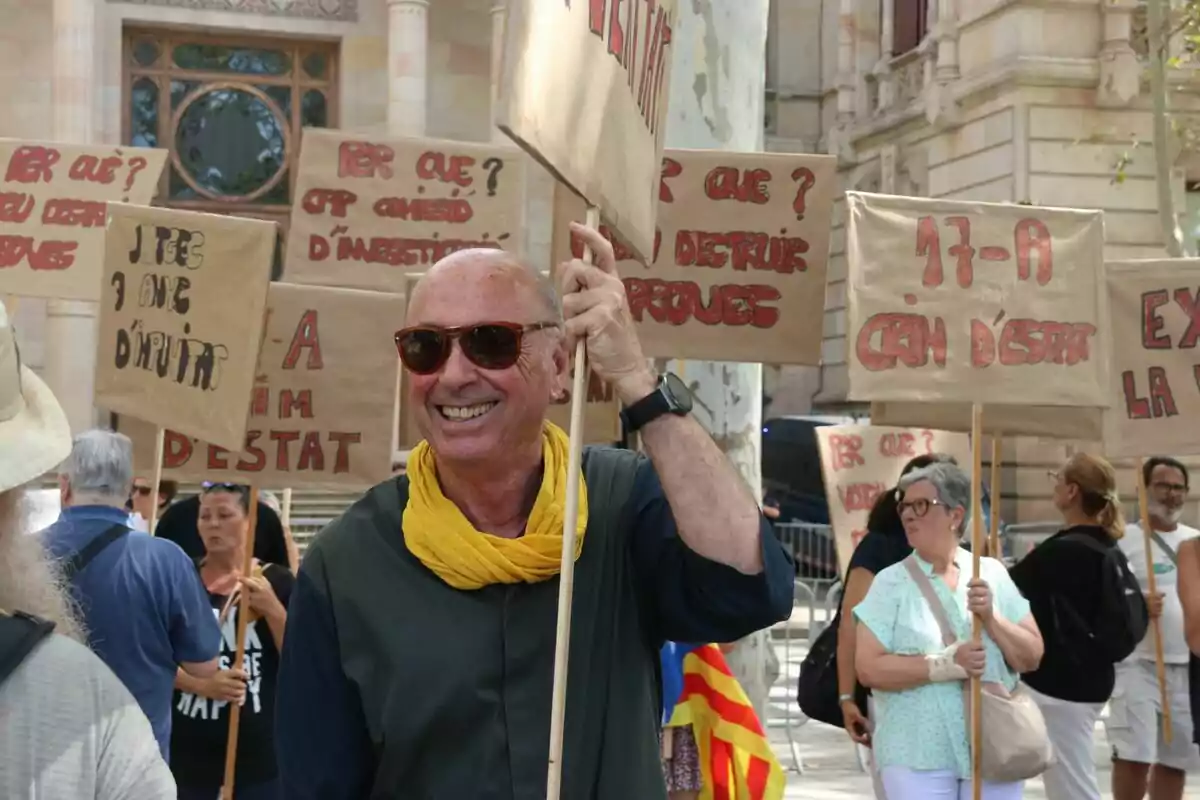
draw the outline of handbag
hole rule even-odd
[[[978,755],[983,779],[991,782],[1008,783],[1023,781],[1040,775],[1057,762],[1043,714],[1021,683],[1008,697],[984,689],[981,693],[982,747]],[[906,568],[932,611],[941,632],[943,644],[948,647],[958,641],[944,607],[938,598],[929,578],[921,569],[913,556],[905,560]],[[964,710],[970,710],[970,681],[964,681]],[[968,713],[968,740],[972,741],[970,721]]]
[[[833,621],[819,634],[801,665],[797,688],[797,702],[802,712],[809,718],[840,728],[844,728],[844,719],[840,703],[837,670],[837,659],[838,631],[841,614],[840,609]],[[866,689],[856,683],[854,695],[856,703],[863,715],[867,716]]]

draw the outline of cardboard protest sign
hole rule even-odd
[[[1046,438],[1092,441],[1099,441],[1103,435],[1103,409],[1043,406],[1000,405],[988,403],[983,406],[982,420],[984,431],[989,434],[1024,435]],[[933,427],[949,431],[970,432],[972,424],[972,404],[966,403],[873,402],[870,407],[870,417],[873,425],[896,426]]]
[[[405,272],[422,272],[454,251],[472,248],[494,248],[518,251],[522,241],[525,167],[517,148],[427,139],[366,137],[341,131],[309,128],[304,131],[288,242],[285,276],[291,282],[404,293]]]
[[[393,339],[380,322],[403,319],[406,299],[401,295],[274,283],[269,290],[266,329],[258,361],[257,377],[249,400],[250,417],[244,445],[237,454],[168,429],[164,432],[163,475],[167,479],[229,481],[301,488],[366,487],[391,476],[391,436],[395,401],[397,364]],[[135,467],[146,475],[153,471],[154,428],[131,418],[122,422],[121,429],[135,439]]]
[[[97,405],[228,448],[238,448],[243,444],[264,320],[268,285],[276,241],[276,224],[258,220],[112,203],[108,205],[98,342],[95,396]]]
[[[988,403],[1027,405],[1108,407],[1109,354],[1105,316],[1102,212],[991,203],[933,200],[847,192],[849,265],[847,353],[851,400]]]
[[[1107,282],[1113,341],[1113,404],[1106,415],[1105,452],[1115,457],[1200,454],[1200,366],[1195,351],[1200,338],[1200,259],[1167,259],[1107,263]]]
[[[855,548],[866,533],[869,512],[879,495],[894,488],[905,464],[916,455],[944,452],[955,457],[960,465],[967,466],[972,462],[969,437],[964,434],[924,428],[907,428],[853,425],[841,426],[818,426],[815,430],[818,438],[824,482],[839,562],[844,571]]]
[[[580,196],[595,206],[639,257],[649,258],[653,248],[654,225],[678,0],[645,3],[616,0],[566,3],[537,0],[509,0],[507,11],[497,125]]]
[[[100,297],[104,254],[105,203],[110,201],[146,205],[153,199],[168,151],[156,149],[29,142],[0,139],[0,284],[0,294],[97,301]]]
[[[649,267],[616,240],[614,248],[642,345],[647,357],[813,365],[820,364],[830,226],[836,185],[836,156],[793,154],[744,154],[716,151],[666,150],[663,158],[653,255]],[[586,208],[582,199],[559,184],[555,192],[553,253],[555,265],[583,253],[583,242],[570,234],[568,221],[583,221]],[[604,224],[600,231],[613,241],[612,229]]]

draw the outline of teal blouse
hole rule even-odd
[[[876,718],[874,722],[873,749],[878,767],[900,766],[919,771],[953,770],[964,780],[971,776],[970,748],[962,682],[955,681],[924,685],[903,691],[875,691]],[[900,655],[929,655],[944,650],[936,619],[902,561],[879,572],[864,599],[852,610],[858,622],[867,626],[889,653]],[[959,547],[954,558],[961,573],[957,588],[953,593],[941,578],[932,576],[932,566],[914,554],[941,599],[957,636],[961,641],[971,637],[971,618],[966,609],[967,588],[972,572],[972,554]],[[1030,614],[1030,605],[1015,586],[1002,562],[987,557],[981,559],[980,574],[992,589],[996,613],[1017,624]],[[1001,683],[1012,692],[1020,676],[1007,665],[997,644],[984,632],[983,637],[987,658],[983,681]]]

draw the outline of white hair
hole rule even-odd
[[[964,517],[956,532],[961,535],[965,529],[966,520],[970,517],[971,501],[971,476],[960,467],[950,462],[935,462],[906,474],[900,478],[897,488],[902,493],[917,482],[926,481],[932,485],[938,498],[945,506],[947,511],[959,508],[964,509]]]
[[[105,430],[93,429],[82,433],[74,438],[71,453],[61,468],[61,474],[67,481],[76,502],[95,501],[101,504],[123,506],[129,496],[133,482],[133,449],[131,440],[123,434]]]
[[[9,613],[20,611],[54,622],[55,632],[85,643],[84,628],[73,602],[69,599],[58,568],[48,555],[39,536],[28,530],[28,519],[24,511],[22,487],[0,493],[0,608]]]

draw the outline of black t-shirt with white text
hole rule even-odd
[[[240,713],[235,784],[253,784],[271,780],[277,775],[274,741],[274,717],[276,686],[279,666],[279,652],[266,620],[258,617],[247,624],[243,668],[248,676],[246,699]],[[179,786],[219,789],[223,782],[230,709],[230,703],[176,690],[173,697],[171,752],[171,768]],[[236,653],[237,620],[242,606],[238,603],[221,625],[222,634],[219,668],[230,669]],[[267,563],[263,573],[283,605],[287,607],[295,580],[288,568]],[[209,593],[215,615],[219,615],[228,596]]]

